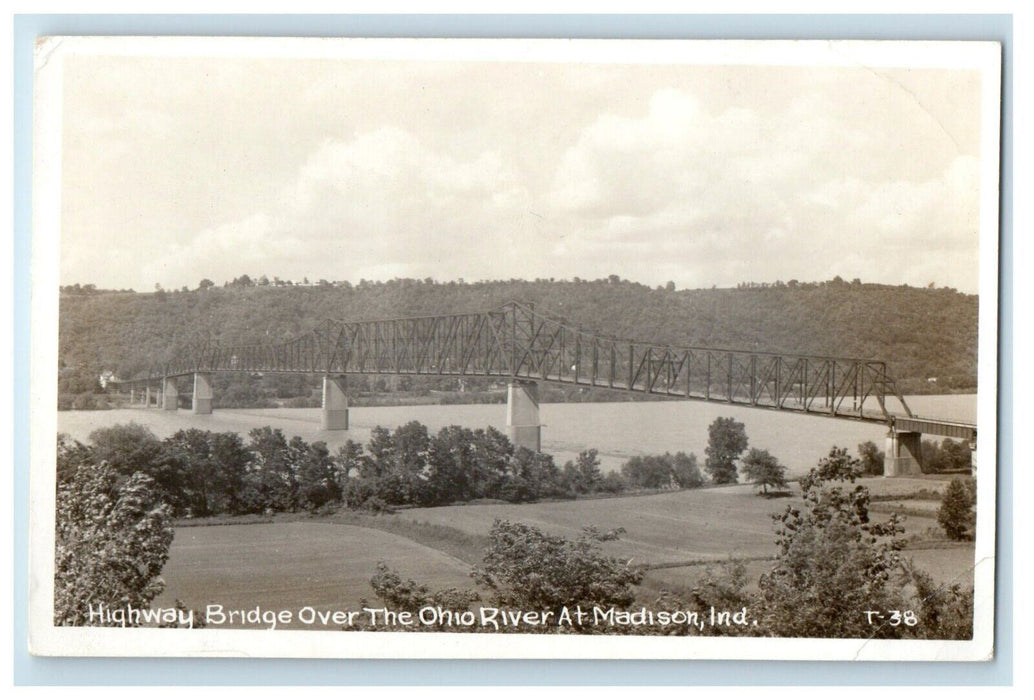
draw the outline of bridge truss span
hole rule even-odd
[[[680,347],[616,338],[593,332],[552,315],[542,313],[529,304],[512,302],[485,312],[362,321],[327,321],[311,332],[282,343],[235,345],[197,342],[175,353],[170,361],[151,368],[149,379],[215,372],[280,372],[330,375],[377,374],[496,377],[508,380],[540,381],[686,399],[701,400],[884,422],[890,421],[887,398],[897,399],[907,415],[912,416],[883,361],[696,347]]]

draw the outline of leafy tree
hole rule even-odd
[[[719,484],[737,483],[737,471],[736,462],[747,448],[748,442],[744,424],[736,421],[732,417],[727,418],[719,417],[712,422],[708,429],[709,441],[706,451],[705,469],[710,475],[714,483]]]
[[[88,436],[97,461],[104,461],[121,474],[128,475],[138,472],[151,474],[163,456],[163,445],[150,429],[137,423],[131,423],[96,429]]]
[[[341,490],[336,478],[334,463],[325,442],[319,441],[308,444],[296,437],[292,441],[292,446],[300,451],[297,465],[298,501],[303,508],[315,509],[327,503],[341,500]]]
[[[176,515],[188,514],[198,516],[208,516],[212,511],[209,504],[210,492],[216,489],[221,473],[212,461],[209,439],[211,433],[193,428],[179,431],[164,441],[164,452],[161,462],[162,473],[169,475],[168,481],[173,485],[168,500]]]
[[[776,565],[760,579],[757,613],[764,634],[785,637],[892,637],[901,634],[893,627],[873,627],[860,610],[904,609],[901,592],[890,584],[892,570],[900,564],[899,551],[905,544],[899,537],[903,530],[895,516],[884,522],[872,522],[869,517],[869,491],[861,486],[847,487],[856,477],[851,458],[843,459],[847,452],[834,448],[829,458],[802,480],[803,506],[790,505],[778,519],[777,534],[778,553]]]
[[[522,610],[558,610],[563,606],[581,606],[584,610],[596,606],[627,607],[635,601],[634,587],[642,581],[643,573],[627,563],[605,555],[599,550],[599,543],[617,538],[621,531],[603,533],[593,528],[585,528],[576,541],[547,534],[533,526],[496,519],[489,535],[489,545],[481,565],[471,573],[474,580],[491,591],[494,605]]]
[[[971,451],[963,441],[955,441],[949,438],[944,438],[940,444],[934,441],[922,441],[923,471],[929,473],[935,473],[949,471],[965,471],[971,469]]]
[[[373,468],[369,463],[370,458],[366,455],[362,444],[349,439],[338,450],[335,460],[337,468],[337,481],[342,487],[352,478],[359,478],[372,472]]]
[[[696,455],[692,453],[687,454],[679,450],[671,459],[672,471],[675,481],[679,487],[684,489],[697,488],[704,484],[705,480],[698,466]]]
[[[64,433],[58,433],[57,440],[57,449],[56,472],[58,486],[74,478],[77,469],[82,463],[90,461],[93,457],[93,453],[90,448]]]
[[[763,494],[767,495],[769,486],[775,489],[787,488],[787,483],[785,476],[786,468],[773,456],[766,450],[751,448],[743,461],[743,467],[746,478],[762,490]]]
[[[681,488],[696,488],[704,483],[704,478],[699,469],[695,455],[685,453],[680,451],[674,455],[667,453],[660,455],[636,456],[627,460],[621,469],[621,476],[632,486],[651,489],[676,487]]]
[[[251,454],[244,446],[242,439],[235,433],[216,433],[193,428],[179,431],[163,442],[164,453],[159,468],[160,474],[168,474],[177,487],[168,500],[177,515],[185,513],[202,516],[223,512],[242,513],[242,492]]]
[[[580,452],[575,462],[569,462],[565,464],[564,473],[564,480],[569,488],[576,493],[587,494],[597,491],[602,481],[598,451],[593,449]]]
[[[433,592],[427,585],[417,583],[412,579],[403,580],[397,571],[389,569],[384,562],[379,562],[375,573],[371,580],[371,586],[377,596],[389,610],[417,613],[424,607],[431,606],[453,611],[466,610],[471,603],[481,599],[477,592],[450,588]]]
[[[250,431],[248,449],[253,455],[251,468],[245,478],[245,492],[244,499],[250,512],[266,510],[279,511],[288,511],[295,508],[297,493],[297,482],[292,461],[292,451],[282,431],[267,426]]]
[[[673,479],[672,468],[670,461],[661,456],[651,455],[653,456],[636,456],[631,458],[622,466],[621,471],[626,480],[637,487],[654,489],[670,487]]]
[[[862,472],[867,475],[874,476],[881,476],[884,472],[884,453],[878,449],[877,445],[871,441],[867,441],[858,445],[858,452],[861,463]]]
[[[851,457],[846,448],[841,448],[834,446],[828,456],[820,459],[817,467],[812,469],[809,474],[801,478],[800,482],[802,491],[806,491],[825,482],[848,482],[852,483],[862,475],[861,461]]]
[[[207,278],[205,278],[200,281],[198,286],[198,290],[203,291],[210,289],[215,286],[214,282]]]
[[[430,439],[426,426],[416,421],[412,421],[397,428],[391,437],[391,450],[393,454],[393,468],[411,474],[422,474],[427,467]],[[371,443],[371,452],[373,452],[373,447]]]
[[[472,478],[476,472],[472,430],[459,426],[447,426],[431,439],[429,447],[429,476],[432,486],[434,503],[444,503],[468,500],[472,497]]]
[[[621,493],[627,490],[629,486],[625,477],[619,472],[613,471],[607,473],[603,478],[600,485],[600,490],[603,492],[613,494]]]
[[[952,480],[945,490],[937,516],[940,524],[949,538],[956,540],[966,539],[968,533],[973,527],[975,523],[973,508],[975,504],[975,489],[969,486],[962,480],[957,478]]]
[[[494,428],[490,427],[486,429],[478,429],[473,432],[473,456],[476,467],[475,496],[481,498],[501,498],[504,490],[508,472],[514,451],[514,447],[507,436]]]
[[[163,504],[152,480],[139,471],[125,479],[108,463],[84,461],[78,465],[69,479],[58,485],[56,504],[56,537],[54,619],[56,625],[104,625],[104,621],[90,618],[90,608],[146,608],[163,589],[160,573],[167,559],[173,535],[168,506]]]
[[[213,481],[212,488],[216,491],[217,501],[215,507],[220,510],[224,509],[232,514],[243,513],[242,493],[246,476],[251,460],[251,454],[246,448],[240,435],[232,432],[209,433],[209,441],[210,459],[219,476]]]
[[[394,445],[390,431],[382,426],[377,426],[371,430],[371,437],[367,444],[370,460],[366,466],[371,470],[360,475],[366,477],[380,477],[391,472],[394,466]]]
[[[505,484],[503,498],[512,502],[525,502],[551,497],[568,497],[569,494],[563,484],[562,474],[555,464],[551,455],[533,451],[527,448],[521,447],[515,449],[511,461],[509,478]]]
[[[958,583],[950,586],[937,585],[929,574],[908,566],[907,571],[910,582],[915,589],[915,600],[918,611],[918,623],[915,628],[921,631],[921,636],[930,639],[971,639],[973,635],[974,593],[973,589],[963,589]]]
[[[708,567],[691,591],[691,599],[697,610],[708,610],[712,607],[716,610],[736,610],[744,608],[754,609],[756,601],[746,590],[749,581],[745,564],[741,561],[730,560]],[[712,634],[720,634],[724,631],[719,626],[711,629]],[[730,634],[737,631],[729,630]]]

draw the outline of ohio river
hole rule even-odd
[[[695,453],[702,467],[709,425],[716,417],[730,416],[744,423],[750,446],[770,450],[795,476],[806,472],[835,445],[855,450],[859,444],[871,439],[883,450],[886,429],[880,425],[809,415],[694,401],[541,404],[543,451],[552,454],[558,464],[574,458],[581,449],[597,448],[604,470],[616,469],[631,456],[681,451]],[[96,428],[131,422],[146,425],[160,438],[191,427],[222,432],[233,431],[246,436],[251,429],[268,425],[283,430],[288,437],[297,435],[308,441],[323,440],[333,451],[349,439],[365,443],[374,427],[393,428],[410,421],[419,421],[435,432],[449,424],[481,429],[489,425],[505,432],[505,405],[440,405],[350,408],[350,431],[321,431],[319,409],[218,409],[211,415],[195,415],[188,410],[169,411],[139,408],[104,411],[58,411],[58,430],[84,442]],[[976,394],[905,397],[916,415],[975,423]]]

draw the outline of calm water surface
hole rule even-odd
[[[599,450],[604,469],[617,469],[630,456],[679,451],[696,453],[702,466],[708,426],[716,417],[730,416],[745,424],[750,446],[767,449],[786,465],[790,474],[803,474],[835,445],[855,450],[858,444],[872,439],[882,450],[886,429],[881,425],[783,412],[693,401],[542,404],[541,409],[543,451],[553,454],[559,465],[588,447]],[[505,405],[475,405],[380,407],[352,407],[350,431],[321,431],[319,409],[218,409],[210,416],[193,415],[189,410],[169,411],[139,408],[104,411],[59,411],[57,429],[85,442],[94,429],[132,421],[148,426],[160,439],[190,426],[215,431],[234,431],[245,435],[253,428],[269,425],[283,430],[288,437],[296,435],[308,441],[324,440],[333,451],[349,439],[365,443],[376,425],[392,428],[413,420],[426,424],[432,432],[453,424],[474,428],[491,426],[505,432]],[[976,422],[976,394],[905,397],[916,415],[966,422]]]

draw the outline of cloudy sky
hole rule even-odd
[[[742,281],[850,279],[977,290],[980,113],[978,73],[962,70],[398,61],[262,58],[76,57],[64,62],[61,280],[112,288],[194,287],[206,276],[219,284],[244,273],[289,279],[464,279],[605,277],[611,274],[656,286],[672,279],[679,288],[730,286]]]

